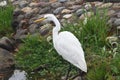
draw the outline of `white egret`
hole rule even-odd
[[[48,14],[44,15],[44,17],[34,21],[35,22],[40,22],[46,19],[46,20],[50,21],[54,21],[52,22],[56,25],[55,26],[53,29],[53,33],[52,31],[53,35],[53,41],[54,47],[58,53],[60,55],[66,60],[78,68],[85,72],[87,72],[87,67],[84,55],[84,52],[82,48],[81,44],[77,38],[70,32],[67,31],[59,32],[61,28],[61,25],[57,18],[52,14]],[[68,78],[68,75],[67,76]]]

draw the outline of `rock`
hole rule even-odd
[[[10,2],[14,2],[14,0],[9,0]]]
[[[17,17],[17,21],[20,21],[24,19],[25,17],[25,16],[21,14]]]
[[[39,14],[43,14],[48,12],[49,10],[50,12],[50,7],[46,7],[42,9],[41,9],[39,13]]]
[[[15,47],[15,41],[11,40],[10,39],[6,37],[2,37],[0,40],[0,48],[6,49],[6,50],[10,51],[14,51]]]
[[[114,26],[114,20],[115,22],[116,18],[110,18],[107,23],[108,25],[113,26]]]
[[[69,0],[58,0],[58,1],[64,3],[62,2],[67,2]]]
[[[114,22],[115,27],[116,26],[120,26],[120,19],[116,19]]]
[[[36,16],[37,12],[38,14],[40,10],[38,9],[40,8],[36,8],[32,9],[32,12],[34,12],[33,16],[35,14]]]
[[[20,0],[19,1],[15,1],[12,3],[13,5],[18,7],[18,6],[20,2]]]
[[[118,18],[120,18],[120,12],[118,12],[117,15]]]
[[[47,35],[49,33],[49,29],[47,28],[42,29],[40,30],[40,34],[43,36]]]
[[[43,36],[47,35],[52,27],[52,25],[51,24],[47,24],[42,26],[41,26],[40,30],[40,34]]]
[[[17,29],[16,34],[12,37],[16,40],[20,40],[23,39],[27,37],[28,31],[27,29]]]
[[[65,5],[68,7],[74,6],[75,4],[75,2],[73,1],[68,1],[68,3],[67,1]]]
[[[32,8],[28,7],[25,7],[20,10],[26,13],[29,12],[31,12]]]
[[[116,3],[111,7],[116,10],[118,9],[119,11],[120,7],[120,3]]]
[[[58,0],[49,0],[50,3],[53,3],[57,1]]]
[[[20,8],[23,8],[27,6],[28,2],[24,0],[22,1],[20,1],[19,4]]]
[[[110,10],[107,12],[107,16],[111,16],[116,12],[114,10]]]
[[[30,25],[34,23],[34,22],[37,18],[36,17],[32,17],[31,19],[30,17],[28,24]]]
[[[22,80],[27,80],[27,73],[24,71],[18,70],[14,70],[14,74],[8,79],[11,80],[19,80],[17,79]]]
[[[80,17],[81,20],[85,19],[87,16],[88,18],[91,17],[93,14],[93,12],[89,12],[82,14]]]
[[[103,4],[97,8],[108,8],[112,6],[114,4],[112,3],[107,3]]]
[[[42,8],[49,7],[50,9],[49,5],[50,7],[50,3],[44,2],[39,2],[37,6]]]
[[[104,3],[102,2],[95,2],[94,1],[95,7],[99,7]]]
[[[76,11],[76,15],[79,16],[80,16],[84,13],[84,9],[79,9]]]
[[[38,32],[38,28],[39,28],[37,24],[31,24],[28,28],[30,33],[33,34],[37,32]]]
[[[15,61],[14,63],[14,58],[12,54],[8,51],[4,49],[0,48],[0,79],[3,80],[8,80],[8,79],[12,74],[14,69],[14,65]]]
[[[32,16],[34,12],[32,11],[28,12],[26,12],[25,17],[26,19],[30,19]]]
[[[64,7],[59,7],[53,11],[54,14],[58,14],[61,13],[62,10],[66,8]]]
[[[66,19],[73,17],[72,16],[72,14],[67,14],[62,17]]]
[[[107,41],[110,43],[115,42],[119,39],[115,36],[110,36],[106,38],[106,42]]]
[[[56,3],[52,3],[51,6],[53,8],[57,8],[62,6],[62,3],[58,2],[54,2]]]
[[[19,23],[19,26],[18,27],[23,29],[27,28],[29,24],[28,25],[28,20],[27,19],[23,19],[25,20],[21,20]]]
[[[5,1],[1,1],[0,3],[0,7],[3,7],[7,5],[7,1],[3,0]]]
[[[20,10],[22,9],[17,8],[13,11],[13,18],[16,19],[20,14],[23,15],[24,13],[24,12]]]
[[[90,10],[92,7],[93,6],[89,3],[85,3],[87,4],[84,6],[86,10]]]
[[[38,5],[38,3],[34,2],[32,2],[28,5],[31,7],[37,7]]]
[[[117,26],[117,37],[118,35],[120,39],[120,26]]]
[[[82,80],[82,78],[81,77],[77,77],[73,80]]]
[[[63,14],[67,14],[71,13],[71,10],[67,9],[63,9],[61,13]]]
[[[67,8],[74,10],[75,11],[77,11],[79,8],[80,10],[82,6],[80,5],[74,5],[70,7]]]

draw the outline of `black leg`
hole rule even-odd
[[[84,77],[86,73],[80,70],[79,71],[79,75],[81,76],[81,80],[85,80]]]
[[[65,80],[67,80],[69,76],[69,74],[71,70],[71,64],[69,62],[69,67],[67,73]]]
[[[72,80],[79,76],[82,78],[79,80],[84,80],[83,75],[84,77],[84,72],[79,69],[78,70],[79,74],[76,75],[71,78]]]

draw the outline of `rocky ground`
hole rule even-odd
[[[17,45],[16,44],[16,43],[20,43],[21,39],[26,38],[26,36],[29,34],[34,35],[37,33],[41,33],[39,34],[44,35],[48,34],[51,27],[47,27],[47,26],[51,26],[50,24],[42,25],[46,22],[38,23],[39,24],[34,23],[34,19],[35,20],[42,17],[45,14],[50,13],[55,14],[63,26],[66,22],[69,23],[77,24],[74,20],[74,16],[76,15],[78,20],[83,20],[85,19],[84,12],[86,11],[89,18],[96,13],[96,9],[102,9],[107,8],[108,10],[107,16],[109,17],[108,24],[111,25],[110,30],[109,36],[116,35],[119,37],[120,37],[120,3],[105,3],[96,1],[94,2],[84,2],[84,3],[80,0],[42,0],[11,0],[12,3],[15,7],[15,9],[13,13],[13,20],[12,25],[13,29],[15,32],[11,38],[13,39],[10,39],[6,37],[1,38],[0,41],[0,78],[2,79],[6,76],[8,72],[12,72],[14,64],[13,52],[15,51]]]

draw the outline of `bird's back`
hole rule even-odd
[[[80,43],[78,39],[71,33],[67,31],[63,31],[65,32],[60,32],[58,36],[55,41],[52,42],[54,42],[54,46],[57,52],[66,60],[71,63],[75,66],[79,68],[85,72],[87,72],[87,68],[84,56],[84,53]]]

